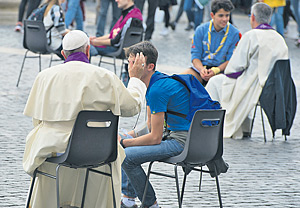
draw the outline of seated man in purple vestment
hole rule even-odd
[[[126,31],[129,27],[143,27],[142,22],[143,21],[141,11],[137,8],[136,8],[134,4],[134,0],[116,0],[117,4],[118,4],[118,8],[122,9],[122,13],[120,18],[119,19],[113,27],[109,34],[99,37],[90,37],[91,48],[90,51],[91,56],[102,55],[104,55],[117,51],[120,43],[120,40],[125,37],[124,36]]]

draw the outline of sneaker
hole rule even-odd
[[[176,22],[173,22],[169,23],[169,25],[173,31],[176,29]]]
[[[15,27],[15,32],[22,32],[22,22],[18,22]]]
[[[187,27],[185,29],[186,31],[190,31],[191,30],[194,28],[192,21],[191,23],[189,23]]]
[[[119,208],[138,208],[138,206],[136,204],[132,206],[129,207],[127,206],[121,201],[121,207]]]
[[[295,43],[296,46],[299,47],[300,47],[300,38],[298,38]]]
[[[160,35],[164,36],[168,35],[169,31],[168,28],[164,27],[164,28],[160,33]]]

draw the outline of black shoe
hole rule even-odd
[[[191,23],[189,23],[187,27],[184,29],[187,31],[191,31],[189,30],[193,29],[193,24]]]
[[[176,22],[173,22],[169,23],[169,25],[173,31],[176,29]]]
[[[243,132],[243,138],[250,138],[251,137],[251,133],[249,132]]]

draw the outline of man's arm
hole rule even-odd
[[[209,72],[203,65],[200,59],[193,59],[192,61],[193,65],[200,73],[201,78],[206,81],[208,81],[209,77],[210,79]]]
[[[95,46],[96,46],[109,45],[107,46],[111,45],[111,42],[109,38],[109,34],[107,35],[106,35],[99,37],[90,37],[90,43]]]
[[[158,112],[160,113],[151,114],[151,128],[152,126],[150,133],[142,136],[130,139],[125,139],[123,140],[123,144],[125,147],[136,146],[140,146],[153,145],[160,144],[162,140],[163,131],[164,127],[164,112]]]

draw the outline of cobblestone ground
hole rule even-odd
[[[293,127],[287,141],[277,132],[275,140],[272,141],[270,127],[267,128],[267,136],[268,142],[264,144],[259,112],[255,122],[253,135],[251,139],[236,140],[230,139],[224,139],[224,158],[230,165],[228,172],[219,176],[224,207],[274,207],[278,208],[289,207],[300,207],[300,161],[299,124],[299,117],[297,113]],[[0,25],[0,150],[0,207],[24,207],[26,199],[30,178],[22,169],[22,159],[26,136],[32,128],[31,120],[22,114],[32,83],[38,72],[38,60],[33,59],[26,61],[19,88],[16,88],[16,83],[25,50],[22,47],[22,35],[17,33],[13,32],[13,24],[8,25]],[[156,24],[156,30],[153,37],[153,43],[159,50],[158,70],[170,73],[176,73],[189,66],[190,58],[190,33],[183,31],[187,23],[182,20],[174,32],[170,32],[168,37],[159,36],[159,31],[163,28],[163,23]],[[203,175],[202,191],[198,193],[199,173],[191,173],[188,177],[184,200],[184,207],[218,207],[218,199],[214,180],[208,175]],[[157,192],[158,201],[162,207],[177,207],[175,184],[174,180],[153,176],[151,180]],[[286,40],[289,46],[293,77],[299,91],[299,82],[300,78],[299,67],[299,60],[300,50],[293,45],[293,40],[296,36],[295,22],[290,23]],[[233,17],[236,25],[243,33],[250,29],[248,16],[241,13],[235,13]],[[128,129],[133,127],[137,117],[120,119],[120,127]],[[163,172],[172,172],[174,168],[159,164],[153,166]],[[90,34],[95,34],[95,25],[87,24],[86,31]],[[43,56],[42,61],[42,67],[46,68],[49,63],[49,56]],[[145,119],[144,111],[139,119],[140,123]],[[95,58],[92,63],[97,64],[99,59]],[[103,65],[111,70],[111,66]]]

